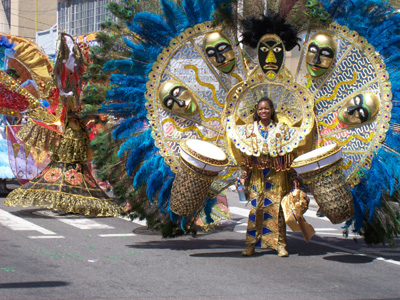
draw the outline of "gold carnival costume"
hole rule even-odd
[[[400,231],[398,205],[399,159],[399,114],[396,102],[399,96],[396,80],[399,68],[396,60],[390,55],[398,50],[399,13],[381,1],[371,0],[374,4],[350,1],[285,1],[267,1],[268,10],[250,15],[239,25],[230,0],[203,0],[209,5],[198,5],[197,1],[162,1],[162,14],[133,13],[133,0],[109,6],[121,23],[132,24],[119,32],[111,31],[99,39],[103,41],[116,41],[119,46],[105,45],[98,57],[102,62],[97,70],[92,67],[91,77],[96,81],[106,73],[110,76],[110,85],[102,111],[123,120],[108,140],[116,139],[120,144],[118,155],[126,164],[115,164],[115,157],[108,159],[113,148],[98,153],[110,175],[115,192],[130,203],[132,216],[147,220],[150,227],[163,229],[163,236],[175,236],[177,226],[183,232],[191,226],[191,220],[203,207],[210,213],[214,197],[237,180],[247,158],[256,159],[255,178],[264,176],[263,169],[270,169],[266,179],[273,186],[267,196],[275,199],[284,194],[285,178],[279,179],[295,156],[322,154],[321,161],[328,160],[324,148],[336,144],[342,149],[335,171],[328,169],[319,174],[315,173],[321,162],[306,168],[301,160],[298,167],[313,175],[310,181],[336,190],[338,197],[329,197],[329,208],[335,208],[335,217],[340,216],[370,243],[388,240],[392,243]],[[199,139],[221,149],[227,156],[228,164],[212,182],[207,194],[190,193],[200,186],[196,181],[182,180],[183,159],[203,169],[205,160],[197,158],[198,152],[191,156],[180,148],[184,142]],[[265,96],[272,100],[277,114],[276,122],[297,130],[290,138],[279,143],[268,139],[255,146],[254,139],[246,136],[246,124],[250,124],[255,102]],[[354,216],[350,204],[343,214],[336,204],[342,202],[340,190],[346,190],[354,204]],[[173,203],[192,208],[191,202],[201,206],[191,213],[173,212]],[[103,79],[86,91],[87,95],[102,94]],[[299,56],[294,51],[287,69],[284,64],[286,53],[299,46]],[[258,169],[259,160],[267,160],[271,165]],[[259,188],[266,182],[252,178]],[[317,194],[334,194],[322,188]],[[255,188],[262,196],[268,192]],[[212,164],[207,164],[209,170],[216,171]],[[257,54],[250,50],[246,47],[257,48]],[[320,207],[327,217],[329,212]],[[209,161],[215,157],[205,155]],[[115,169],[122,176],[115,176]]]
[[[281,202],[284,196],[290,192],[291,185],[289,179],[289,174],[290,166],[295,156],[295,151],[286,152],[285,154],[272,157],[268,151],[277,153],[282,151],[277,149],[287,141],[292,140],[298,133],[298,128],[293,128],[282,123],[272,121],[266,128],[256,121],[249,124],[228,127],[228,132],[232,153],[235,157],[237,162],[244,166],[248,173],[247,185],[249,190],[249,201],[251,205],[250,209],[246,235],[246,248],[242,255],[250,255],[254,254],[254,247],[269,248],[277,250],[280,256],[287,256],[286,247],[286,227]],[[240,144],[249,146],[251,153],[246,152],[246,146],[241,147]],[[238,145],[232,141],[242,140]]]
[[[292,154],[288,154],[287,156],[279,158],[273,162],[253,157],[249,158],[247,161],[251,170],[249,177],[250,200],[251,206],[247,228],[246,237],[246,247],[252,247],[271,248],[279,251],[281,248],[286,249],[286,232],[281,203],[282,198],[290,191],[290,184],[287,169],[290,164]],[[246,132],[251,133],[249,139],[255,139],[252,135],[256,135],[258,139],[266,132],[272,136],[279,134],[279,128],[288,128],[282,124],[271,124],[269,128],[265,131],[261,129],[261,125],[254,124],[246,125]]]
[[[15,206],[17,205],[43,207],[51,209],[64,211],[92,216],[118,216],[121,212],[120,206],[99,187],[91,174],[87,164],[88,158],[88,138],[78,119],[70,116],[67,122],[65,131],[51,158],[51,163],[36,177],[28,183],[10,193],[5,200],[5,204],[9,206]]]
[[[54,71],[54,82],[46,80],[46,86],[40,85],[41,76],[28,79],[35,82],[29,86],[33,92],[36,86],[40,86],[42,92],[39,98],[23,88],[23,84],[5,73],[1,74],[2,82],[7,88],[10,93],[14,92],[28,100],[27,114],[29,118],[28,122],[16,133],[15,137],[22,141],[27,153],[26,158],[30,152],[37,158],[39,153],[51,153],[50,163],[35,177],[23,186],[12,191],[5,200],[5,205],[12,206],[34,206],[97,217],[116,216],[122,214],[122,207],[99,187],[92,175],[88,166],[89,156],[89,139],[82,120],[78,116],[80,109],[79,95],[81,90],[81,76],[84,70],[84,63],[81,51],[70,35],[60,34],[60,45]],[[29,71],[30,64],[21,59],[20,69]],[[32,51],[40,52],[31,42],[22,41],[31,45]],[[42,59],[42,63],[47,63],[49,72],[53,69],[46,60]],[[9,37],[16,44],[23,42]],[[10,112],[20,114],[17,108]],[[23,58],[22,54],[17,53],[16,57]],[[42,99],[46,99],[46,106]],[[15,144],[18,148],[21,144]]]

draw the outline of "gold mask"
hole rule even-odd
[[[230,41],[224,35],[219,32],[213,32],[208,34],[204,37],[203,44],[204,50],[210,62],[219,70],[224,73],[230,73],[234,68],[236,63],[235,58],[235,53],[232,46]]]
[[[333,63],[336,52],[336,42],[332,37],[327,34],[321,32],[312,36],[308,45],[306,56],[307,69],[311,76],[316,77],[321,76],[326,73]]]
[[[197,113],[199,109],[199,105],[197,101],[191,92],[185,87],[181,84],[175,81],[169,80],[162,83],[159,89],[158,96],[159,94],[159,100],[164,108],[176,114],[185,116],[186,115],[193,115]]]
[[[339,120],[342,124],[351,125],[356,125],[364,123],[369,121],[378,113],[379,107],[379,101],[377,95],[371,92],[364,92],[354,96],[346,101],[339,111],[338,116]]]

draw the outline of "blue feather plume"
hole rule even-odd
[[[194,26],[195,24],[203,22],[204,21],[201,21],[200,7],[197,2],[199,2],[195,0],[184,0],[182,3],[182,5],[185,11],[189,24],[189,26]]]
[[[137,44],[135,44],[131,41],[125,38],[124,39],[125,43],[132,49],[132,54],[131,58],[142,62],[150,62],[156,59],[160,52],[160,47],[155,47],[151,45]]]
[[[162,177],[162,173],[158,170],[156,170],[150,177],[148,181],[147,186],[146,192],[147,196],[151,203],[152,201],[153,203],[153,199],[157,193],[161,188],[163,185],[164,178]]]
[[[125,59],[121,60],[111,60],[105,63],[103,67],[103,70],[107,72],[118,71],[120,72],[118,73],[147,76],[146,75],[151,71],[152,64],[146,63],[147,62],[134,61],[130,59]]]
[[[133,32],[142,38],[144,42],[156,46],[167,46],[170,39],[176,35],[173,29],[163,18],[163,17],[158,15],[146,12],[141,12],[136,14],[132,22],[128,24],[128,28]]]
[[[174,35],[176,35],[183,31],[189,26],[189,22],[184,11],[180,5],[171,0],[161,0],[162,10],[163,8],[164,15],[168,23],[172,27],[174,31]]]
[[[134,179],[133,186],[136,188],[144,184],[145,184],[146,180],[149,178],[153,171],[158,169],[161,165],[163,162],[163,157],[160,155],[155,155],[148,160],[144,162],[140,168],[136,173]],[[141,146],[137,147],[140,148]]]
[[[133,171],[137,166],[143,162],[144,158],[146,152],[151,150],[151,148],[154,148],[154,143],[151,142],[151,141],[147,141],[132,150],[128,158],[126,165],[127,172],[128,176],[132,176],[133,175]],[[135,182],[133,187],[137,188],[137,184]],[[137,182],[137,180],[134,181]],[[135,174],[137,175],[138,173]],[[136,180],[136,175],[135,177]]]
[[[131,136],[135,133],[139,131],[143,131],[147,123],[146,123],[145,119],[139,119],[135,117],[131,117],[122,122],[117,128],[113,130],[112,134],[114,139],[116,140],[123,139],[127,138]]]
[[[134,75],[128,75],[117,73],[110,75],[110,81],[111,85],[130,86],[134,86],[138,88],[145,89],[146,85],[147,79],[140,76]]]
[[[174,176],[169,177],[165,182],[163,185],[163,186],[159,193],[158,200],[158,206],[162,212],[163,213],[167,213],[169,210],[170,198],[173,182],[175,178],[175,174],[172,175]],[[166,212],[164,209],[164,206],[167,202],[168,203],[168,207]]]
[[[151,130],[147,130],[142,133],[136,136],[134,136],[125,141],[120,147],[118,154],[119,157],[123,157],[124,153],[128,151],[132,151],[133,149],[142,145],[153,143],[154,143],[154,141],[151,137]]]

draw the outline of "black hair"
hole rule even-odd
[[[294,26],[285,22],[287,21],[277,13],[273,12],[272,10],[268,10],[266,15],[261,15],[261,18],[256,18],[253,16],[249,18],[242,20],[241,22],[243,29],[242,38],[240,42],[252,48],[256,48],[261,37],[267,34],[274,34],[278,36],[282,41],[285,47],[286,51],[290,51],[296,46],[300,47],[299,41],[302,40],[296,36],[298,33]]]
[[[270,107],[273,111],[271,116],[271,120],[274,121],[275,121],[275,112],[274,105],[271,99],[265,96],[261,98],[260,98],[257,103],[255,107],[256,110],[255,111],[253,115],[253,121],[256,122],[260,121],[261,119],[257,113],[259,104],[262,102],[268,102]]]

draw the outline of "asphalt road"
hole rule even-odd
[[[223,221],[215,230],[206,233],[200,232],[196,237],[188,236],[172,239],[163,239],[158,233],[147,230],[141,222],[133,222],[120,218],[89,218],[77,215],[61,215],[45,209],[4,206],[4,198],[0,200],[0,299],[6,300],[11,299],[155,299],[400,299],[400,248],[395,249],[381,245],[367,246],[361,238],[353,236],[343,237],[341,225],[333,225],[325,218],[316,218],[317,205],[312,201],[306,217],[318,233],[307,244],[300,233],[288,232],[288,249],[290,256],[286,258],[278,257],[275,251],[266,249],[256,251],[256,256],[242,257],[248,209],[246,205],[238,201],[236,193],[229,191],[228,195],[231,219]]]

